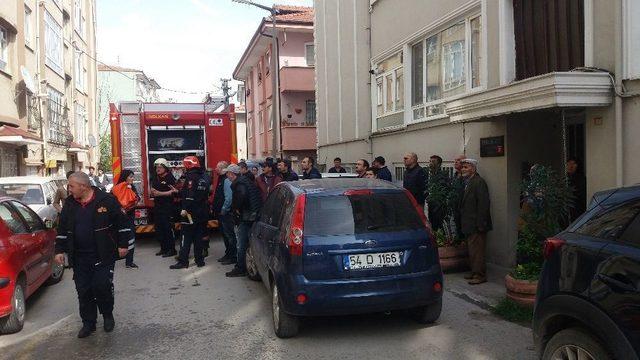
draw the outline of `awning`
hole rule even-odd
[[[5,143],[14,145],[19,146],[30,144],[36,144],[40,145],[44,142],[37,136],[29,132],[16,127],[4,125],[0,127],[0,143]]]
[[[74,142],[69,143],[69,147],[68,152],[73,153],[84,153],[88,152],[88,149],[86,147]]]
[[[25,157],[24,162],[26,166],[39,167],[45,164],[43,162],[41,159],[39,159],[26,158]]]
[[[530,78],[492,89],[472,94],[446,103],[446,112],[449,116],[451,122],[470,121],[512,113],[560,107],[601,107],[611,105],[613,100],[613,88],[609,74],[602,72],[575,72],[556,72]]]

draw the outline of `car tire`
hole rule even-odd
[[[13,307],[12,313],[4,318],[0,318],[0,334],[9,334],[18,332],[22,330],[24,324],[26,311],[26,306],[24,288],[21,282],[16,284],[11,300]]]
[[[550,339],[545,347],[542,359],[545,360],[574,358],[600,360],[610,360],[612,358],[600,340],[581,328],[570,328],[558,332]],[[581,356],[578,356],[579,352]]]
[[[439,298],[437,301],[431,304],[413,309],[412,313],[414,318],[418,323],[423,324],[431,324],[437,321],[441,315],[442,307],[442,298]]]
[[[272,303],[273,321],[274,331],[277,337],[282,338],[290,338],[296,336],[299,331],[299,318],[286,313],[282,307],[282,301],[280,297],[279,290],[275,283],[272,290]]]
[[[64,273],[65,268],[64,264],[60,265],[53,261],[52,268],[51,276],[49,277],[45,283],[45,285],[49,286],[54,285],[58,283],[62,280]]]
[[[245,259],[247,271],[247,277],[252,280],[255,281],[260,281],[261,277],[258,271],[257,267],[251,246],[250,245],[247,249]]]

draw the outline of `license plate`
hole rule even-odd
[[[402,252],[387,252],[385,253],[376,253],[364,254],[344,255],[344,270],[352,270],[369,269],[401,266],[401,260]]]

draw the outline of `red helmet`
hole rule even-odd
[[[184,158],[183,163],[184,166],[187,170],[200,167],[200,164],[198,158],[195,156],[188,156]]]

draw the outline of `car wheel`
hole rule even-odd
[[[442,297],[435,302],[431,304],[413,309],[413,316],[416,321],[421,324],[431,324],[437,321],[440,316],[442,309]]]
[[[0,334],[7,334],[19,332],[23,328],[26,311],[26,305],[23,285],[20,283],[16,284],[11,300],[13,307],[13,312],[9,315],[3,318],[0,318]]]
[[[543,360],[561,360],[570,359],[593,360],[608,360],[612,358],[606,350],[601,341],[584,330],[580,328],[571,328],[560,331],[553,336],[546,345],[543,355]]]
[[[272,305],[273,319],[274,331],[277,337],[282,338],[290,338],[296,336],[299,330],[299,319],[296,317],[288,314],[283,311],[280,297],[278,287],[274,284],[272,291]]]
[[[259,281],[261,278],[256,265],[254,256],[253,255],[252,248],[249,246],[247,249],[245,259],[248,277],[250,279],[255,281]]]
[[[54,261],[53,261],[51,274],[49,278],[46,282],[46,285],[53,285],[58,283],[62,280],[64,272],[65,269],[64,264],[59,264]]]

